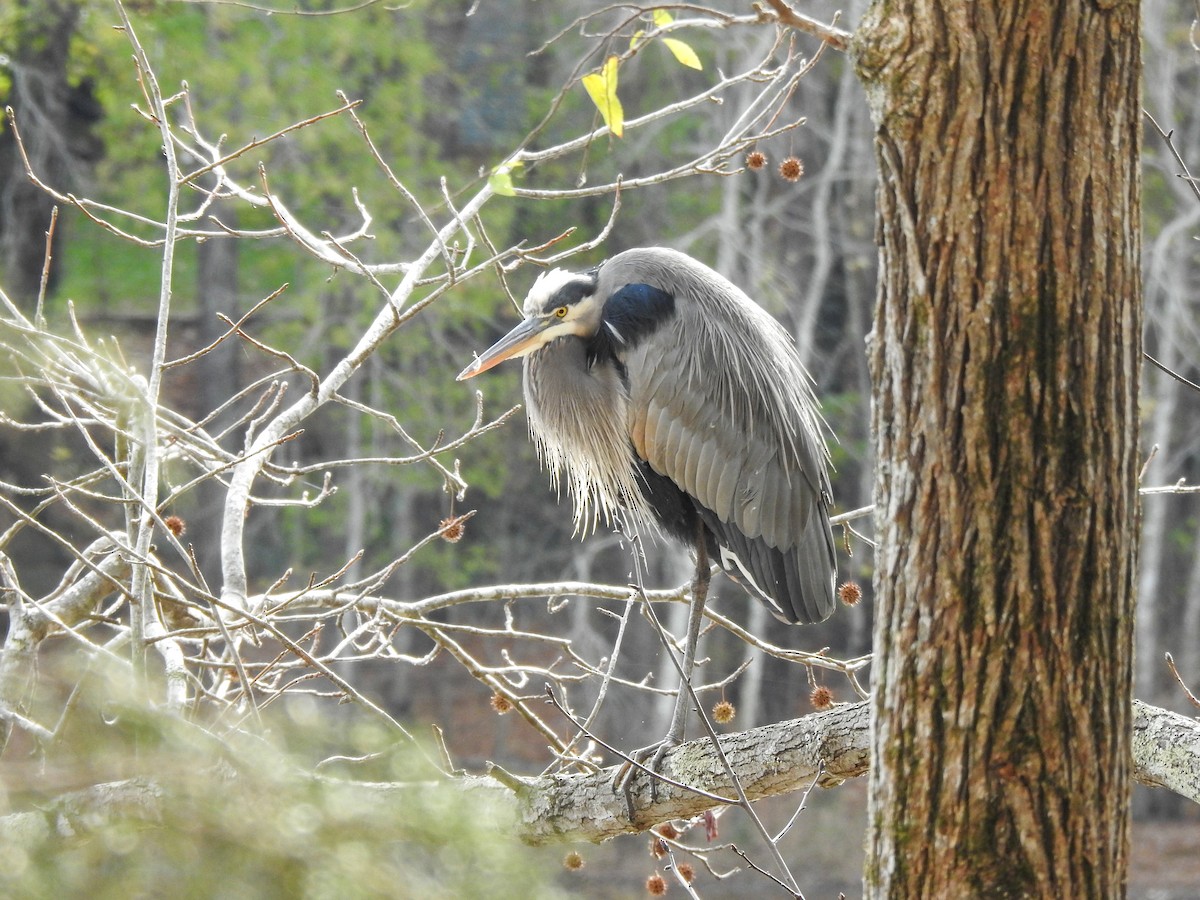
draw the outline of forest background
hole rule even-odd
[[[863,346],[875,301],[874,170],[868,109],[847,59],[827,52],[780,102],[777,123],[800,124],[741,147],[721,166],[692,166],[688,178],[656,178],[727,135],[754,97],[754,82],[733,85],[724,98],[587,145],[580,153],[507,169],[501,165],[541,122],[530,148],[558,145],[600,124],[596,105],[573,79],[601,65],[618,12],[576,24],[597,5],[579,2],[412,2],[399,9],[373,4],[331,16],[270,15],[250,4],[131,4],[134,25],[164,95],[182,90],[200,133],[239,148],[331,110],[343,111],[263,143],[227,165],[241,183],[277,196],[317,237],[369,231],[346,258],[380,266],[366,279],[315,257],[274,209],[218,195],[203,211],[237,239],[182,240],[175,252],[168,359],[208,350],[164,375],[162,405],[215,434],[231,434],[297,396],[351,353],[401,272],[385,266],[417,256],[430,241],[428,224],[490,182],[499,192],[478,214],[493,247],[536,246],[576,229],[536,258],[583,245],[564,265],[582,268],[629,247],[666,244],[706,261],[748,291],[792,332],[814,378],[831,434],[837,513],[870,504],[869,383]],[[464,386],[453,375],[516,320],[508,292],[519,300],[539,269],[528,263],[499,275],[495,266],[439,295],[370,353],[334,402],[315,413],[280,452],[295,472],[262,487],[262,505],[245,518],[246,575],[254,592],[359,583],[404,603],[449,596],[482,598],[491,586],[576,582],[621,586],[634,579],[629,541],[603,530],[580,541],[539,467],[519,414],[486,428],[520,399],[519,366],[505,366]],[[0,12],[0,93],[15,110],[26,160],[9,121],[0,135],[0,289],[31,319],[43,314],[49,331],[88,335],[98,359],[144,371],[159,331],[163,248],[152,224],[169,204],[161,134],[142,114],[147,101],[111,4],[31,1]],[[488,603],[449,602],[431,618],[443,631],[395,625],[381,641],[329,610],[279,626],[413,733],[436,723],[455,765],[478,772],[490,761],[523,773],[547,766],[547,735],[527,718],[498,712],[509,702],[530,710],[562,648],[537,642],[512,666],[513,631],[559,636],[587,659],[606,659],[621,599],[523,600],[511,608],[498,593]],[[1137,697],[1168,709],[1190,710],[1162,655],[1171,652],[1185,680],[1200,681],[1200,560],[1195,482],[1200,461],[1200,394],[1151,365],[1143,375],[1144,495],[1137,633]],[[104,529],[125,528],[124,509],[88,480],[97,458],[77,415],[43,427],[55,379],[30,387],[30,356],[14,356],[19,369],[0,388],[1,549],[24,593],[45,598]],[[1169,146],[1148,122],[1144,166],[1147,351],[1180,376],[1200,381],[1196,243],[1200,207]],[[735,706],[738,730],[810,712],[817,687],[851,702],[870,669],[797,663],[718,628],[707,635],[705,680]],[[622,63],[620,94],[629,120],[681,101],[775,50],[773,27],[678,31],[703,68],[681,63],[679,47],[651,46]],[[384,739],[368,728],[342,746],[357,718],[337,705],[347,694],[261,653],[262,712],[289,751],[307,757],[370,755]],[[1189,161],[1200,151],[1194,11],[1183,4],[1147,0],[1145,106]],[[769,645],[855,661],[871,652],[871,536],[847,534],[839,577],[861,585],[864,600],[815,628],[780,626],[727,581],[716,585],[714,607]],[[20,733],[6,746],[4,783],[11,807],[119,772],[128,734],[42,744]],[[660,736],[671,697],[637,687],[672,682],[656,633],[633,615],[620,654],[623,679],[590,727],[627,750]],[[859,785],[811,795],[795,835],[813,889],[856,893],[863,801]],[[1133,891],[1188,890],[1200,876],[1169,853],[1200,844],[1196,807],[1170,794],[1137,789]],[[583,871],[560,870],[561,850],[541,851],[532,873],[590,895],[625,896],[661,864],[630,838],[586,851]],[[196,571],[219,586],[227,485],[220,472],[176,493],[162,512],[180,524]],[[84,720],[90,677],[42,659],[40,699]],[[647,587],[679,590],[691,566],[680,550],[648,543]],[[230,856],[229,878],[273,877],[268,851],[253,867],[238,855],[216,809],[203,825]],[[192,714],[235,693],[242,669],[203,681]],[[163,456],[162,483],[189,486],[196,468],[185,454]],[[149,741],[170,759],[181,736],[143,722],[139,754]],[[146,218],[122,220],[133,241],[96,222],[118,208]],[[25,164],[52,190],[94,202],[90,214],[32,184]],[[613,195],[585,188],[645,176],[648,184]],[[442,827],[484,843],[467,812]],[[46,232],[56,205],[52,265],[45,266]],[[797,38],[794,54],[816,56],[821,43]],[[803,163],[798,179],[779,173],[787,157]],[[37,880],[37,849],[17,869]],[[471,879],[443,860],[438,877]],[[767,157],[761,169],[744,164],[753,150]],[[47,888],[72,874],[43,872]],[[341,98],[369,132],[376,156]],[[465,432],[473,439],[431,453]],[[242,339],[220,315],[246,325]]]

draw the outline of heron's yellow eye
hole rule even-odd
[[[562,319],[567,315],[568,309],[566,306],[560,306],[555,310],[554,314],[557,318]]]

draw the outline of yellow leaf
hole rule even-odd
[[[673,23],[673,17],[668,11],[661,9],[655,9],[652,13],[652,19],[654,26],[660,28]]]
[[[644,30],[638,29],[630,39],[630,50],[635,49],[642,41],[645,34]]]
[[[598,72],[585,75],[582,80],[583,85],[613,135],[623,137],[624,111],[617,95],[617,74],[618,60],[616,56],[610,56]]]
[[[687,67],[702,71],[702,65],[698,56],[691,46],[682,40],[663,37],[662,41],[681,64]]]

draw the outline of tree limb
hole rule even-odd
[[[864,702],[810,714],[798,719],[722,736],[722,747],[748,798],[755,800],[809,787],[823,762],[822,786],[833,786],[867,771],[869,748],[869,708]],[[554,775],[522,780],[526,790],[518,794],[520,834],[528,843],[539,844],[560,840],[601,841],[623,833],[640,832],[669,819],[689,818],[719,805],[702,795],[659,782],[654,800],[646,776],[636,776],[630,793],[635,817],[629,818],[624,792],[612,790],[613,768],[587,775]],[[705,738],[684,743],[664,756],[660,771],[674,780],[729,797],[734,789],[709,739]]]
[[[867,772],[869,753],[869,709],[865,701],[726,736],[721,744],[752,800],[807,788],[817,774],[820,762],[825,764],[819,784],[828,787]],[[628,820],[624,796],[611,791],[612,768],[589,775],[549,776],[524,781],[525,790],[518,798],[523,839],[536,844],[559,840],[601,841],[621,833],[642,831],[665,820],[692,817],[716,805],[705,797],[660,784],[655,803],[643,778],[634,793],[635,819]],[[1166,788],[1200,804],[1200,721],[1135,700],[1133,732],[1134,780],[1141,784]],[[666,756],[662,770],[673,778],[721,795],[732,790],[709,741],[703,739],[685,743]]]
[[[848,49],[853,36],[850,32],[820,22],[799,12],[784,0],[766,0],[766,6],[770,7],[771,11],[767,10],[764,5],[755,2],[754,7],[765,21],[775,20],[784,25],[817,37],[835,49],[844,52]]]
[[[1134,761],[1134,779],[1139,783],[1153,787],[1163,787],[1200,804],[1200,720],[1159,708],[1135,699],[1133,703],[1133,720],[1132,753]]]
[[[660,783],[653,800],[647,780],[640,776],[633,786],[634,819],[629,819],[624,793],[611,788],[615,767],[587,775],[565,774],[523,778],[496,768],[491,776],[465,776],[453,782],[466,791],[514,805],[518,818],[517,831],[526,842],[537,845],[563,841],[599,842],[624,833],[638,833],[667,820],[693,817],[719,804],[704,796]],[[751,800],[807,789],[823,766],[818,783],[828,788],[867,772],[869,753],[869,708],[865,701],[722,737],[721,745]],[[68,835],[77,832],[80,821],[95,829],[108,820],[130,817],[154,822],[159,804],[171,802],[168,793],[143,777],[80,790],[41,804],[39,811],[14,813],[0,818],[0,843],[27,843],[51,829]],[[1138,783],[1167,789],[1200,804],[1200,721],[1135,700],[1133,706],[1133,776]],[[726,773],[707,738],[684,743],[664,757],[664,774],[717,795],[732,792]],[[356,804],[401,803],[414,787],[400,784],[339,782],[338,787],[354,793]]]

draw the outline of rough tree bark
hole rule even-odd
[[[1132,629],[1137,523],[1137,404],[1141,346],[1139,5],[1125,0],[978,0],[876,0],[856,36],[855,56],[875,117],[881,270],[870,356],[874,386],[873,425],[878,456],[874,728],[866,888],[872,897],[1111,897],[1123,895],[1128,845]]]

